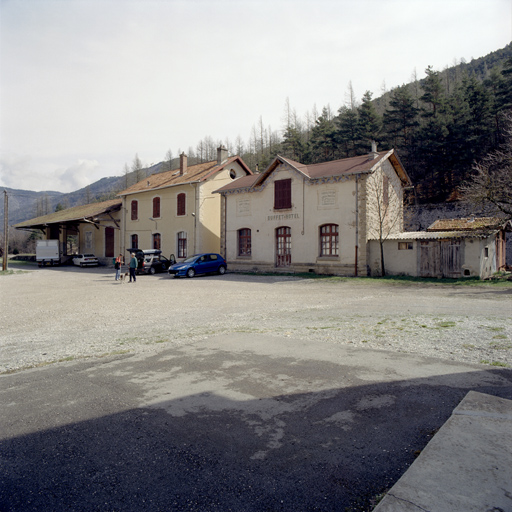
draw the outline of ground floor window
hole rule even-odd
[[[320,256],[339,256],[339,245],[338,238],[339,226],[336,224],[327,224],[320,227]]]
[[[131,237],[131,248],[137,249],[138,247],[138,235],[136,234],[132,234]]]
[[[183,230],[177,234],[178,259],[179,258],[186,258],[187,256],[187,239],[186,234]]]
[[[413,248],[413,243],[411,242],[398,242],[398,249],[401,250],[412,250]]]
[[[246,228],[238,230],[238,256],[251,256],[251,230]]]
[[[161,250],[161,234],[157,233],[153,234],[153,249]]]

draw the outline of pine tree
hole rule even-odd
[[[367,152],[370,147],[371,141],[378,141],[381,128],[382,122],[372,102],[372,94],[370,91],[366,91],[362,98],[362,102],[358,110],[358,116],[359,120],[358,129],[358,140],[356,149],[359,154]]]
[[[412,157],[411,152],[414,134],[419,124],[418,117],[418,110],[414,105],[414,100],[409,92],[408,88],[405,84],[393,90],[388,109],[384,112],[384,127],[388,144],[392,147],[401,149],[401,153],[406,160],[412,161]]]
[[[334,157],[336,145],[335,136],[336,130],[329,107],[324,107],[322,110],[322,114],[318,117],[312,130],[311,138],[309,142],[309,152],[308,163],[314,163],[332,160]]]
[[[443,93],[443,88],[440,77],[439,72],[433,70],[431,66],[428,66],[425,72],[427,76],[422,83],[423,94],[420,99],[423,103],[422,107],[422,116],[426,118],[435,117],[440,114],[444,106],[445,101]]]
[[[348,157],[356,156],[356,149],[359,138],[359,122],[357,110],[351,108],[347,106],[343,106],[339,109],[339,113],[335,120],[336,131],[335,134],[335,138],[337,149],[337,156]]]

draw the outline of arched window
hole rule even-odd
[[[138,220],[138,201],[136,200],[132,200],[131,203],[131,220],[133,221]]]
[[[242,229],[238,230],[238,256],[251,256],[251,230],[247,228]]]
[[[182,216],[186,215],[186,194],[184,193],[179,193],[177,197],[177,214],[178,216]]]
[[[339,256],[339,245],[338,238],[339,226],[336,224],[327,224],[320,227],[320,256]]]
[[[153,218],[160,218],[160,197],[156,197],[154,198],[153,199]]]
[[[186,234],[183,230],[177,234],[178,258],[186,258],[187,256],[187,239]]]
[[[157,249],[160,250],[161,248],[161,235],[160,233],[157,233],[153,234],[153,249]]]
[[[131,237],[131,248],[137,249],[138,247],[138,235],[136,234],[132,234]]]

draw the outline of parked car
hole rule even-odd
[[[176,263],[173,255],[168,259],[162,255],[162,251],[156,249],[146,250],[130,248],[128,250],[129,254],[134,253],[138,261],[137,274],[144,273],[153,275],[160,272],[166,272],[173,263]]]
[[[160,272],[166,272],[171,265],[171,261],[161,254],[161,250],[149,250],[143,251],[144,257],[142,272],[153,275]]]
[[[88,266],[95,266],[99,265],[99,261],[98,260],[94,254],[77,254],[79,255],[74,255],[72,259],[73,264],[81,267]]]
[[[191,278],[197,274],[214,273],[216,272],[222,275],[227,271],[227,264],[225,260],[221,255],[214,253],[202,253],[190,257],[179,263],[172,265],[169,269],[169,273],[175,277],[185,276]]]

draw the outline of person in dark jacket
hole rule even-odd
[[[135,255],[135,253],[131,253],[131,257],[129,265],[130,277],[129,282],[132,282],[132,278],[133,278],[133,282],[136,282],[136,272],[138,265],[138,261]]]

